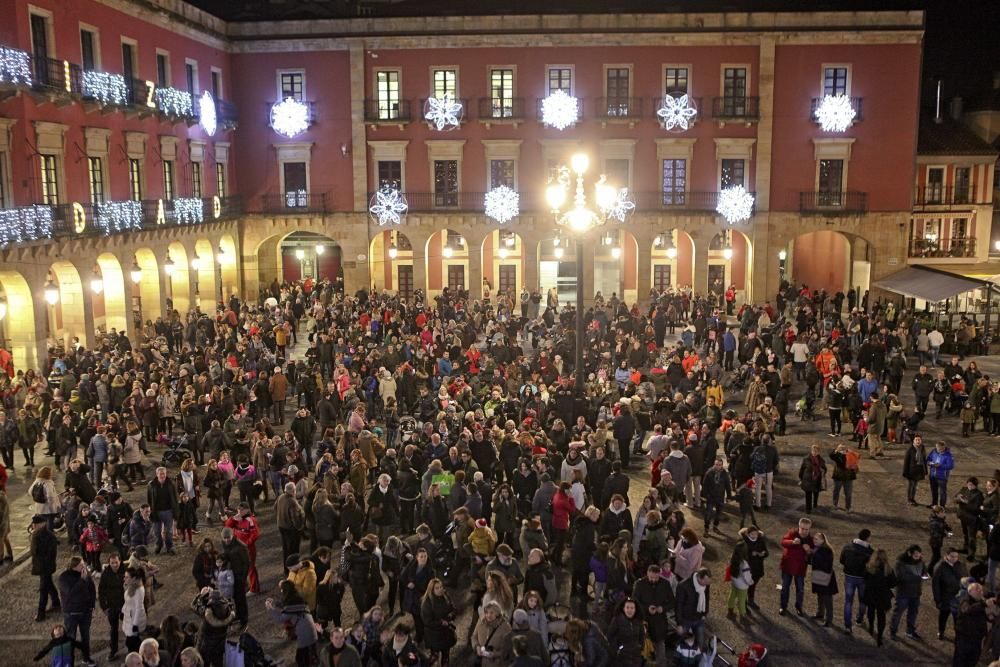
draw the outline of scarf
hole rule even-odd
[[[698,595],[698,600],[696,610],[699,614],[706,614],[706,592],[707,586],[704,586],[699,583],[697,575],[692,577],[692,582],[695,590]]]

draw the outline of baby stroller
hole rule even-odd
[[[564,605],[554,604],[547,610],[549,638],[548,642],[549,662],[550,667],[574,667],[573,657],[565,633],[567,622],[571,617],[570,609]]]
[[[742,364],[736,371],[734,375],[730,378],[728,389],[735,390],[744,390],[749,383],[752,373],[751,368],[749,364]]]
[[[737,659],[736,667],[766,667],[769,663],[767,660],[768,651],[764,645],[757,643],[750,644],[744,651],[737,653],[735,649],[722,640],[717,641]],[[718,658],[724,665],[730,667],[734,664],[719,655]]]
[[[407,415],[400,418],[399,426],[400,440],[403,445],[410,443],[417,430],[417,420],[412,416]]]
[[[815,421],[815,416],[814,410],[815,404],[815,398],[812,391],[807,390],[804,396],[799,399],[796,403],[796,411],[801,421]]]
[[[913,413],[907,416],[902,421],[902,428],[899,440],[901,444],[911,444],[915,435],[916,435],[919,424],[924,418],[924,414],[918,411],[914,411]]]
[[[189,447],[189,435],[185,434],[177,439],[172,439],[165,436],[160,438],[161,444],[167,445],[167,449],[162,455],[162,465],[166,467],[178,467],[187,459],[192,457],[192,453]]]

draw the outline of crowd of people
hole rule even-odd
[[[711,587],[728,587],[727,621],[745,625],[764,613],[755,595],[762,580],[781,581],[779,615],[808,615],[806,595],[815,596],[815,619],[830,627],[840,621],[834,600],[843,593],[843,631],[863,627],[881,647],[889,611],[889,637],[919,640],[916,623],[925,582],[930,582],[942,640],[952,619],[953,666],[974,667],[983,653],[1000,659],[1000,615],[995,602],[997,565],[1000,561],[998,470],[968,479],[953,497],[947,488],[955,457],[944,440],[926,450],[919,430],[922,419],[957,419],[965,437],[979,428],[1000,434],[1000,389],[958,355],[940,367],[943,334],[896,305],[784,284],[774,304],[735,306],[735,290],[702,298],[683,289],[651,293],[643,308],[599,295],[585,314],[585,340],[574,338],[575,311],[552,295],[489,293],[475,303],[447,289],[430,301],[365,291],[347,296],[329,283],[272,284],[255,304],[233,298],[212,317],[197,312],[150,322],[138,347],[112,330],[94,351],[76,347],[55,354],[48,375],[20,369],[0,381],[0,442],[5,480],[18,448],[32,472],[31,572],[40,580],[36,622],[62,614],[38,657],[81,655],[91,665],[90,628],[97,607],[108,617],[111,661],[125,644],[125,665],[218,665],[237,652],[246,664],[267,664],[250,624],[247,596],[265,593],[256,560],[278,563],[278,549],[257,553],[261,534],[279,535],[284,575],[263,606],[294,647],[297,666],[445,665],[466,646],[482,667],[709,664],[714,648],[706,623],[722,628],[718,612],[710,609]],[[867,528],[838,550],[812,522],[831,478],[833,506],[849,513],[864,454],[879,459],[887,447],[900,448],[909,504],[931,506],[927,532],[900,554],[889,554]],[[191,621],[171,614],[151,624],[163,558],[191,558]],[[804,494],[804,516],[771,546],[756,518],[774,507],[776,476],[793,476]],[[817,438],[795,472],[782,465],[782,445],[791,417],[814,420],[821,406],[829,415],[831,446]],[[767,649],[754,643],[740,657],[740,665],[764,664]],[[574,386],[576,344],[583,346],[584,387]],[[899,396],[909,364],[915,404],[909,407]],[[10,502],[0,494],[0,528],[10,533]],[[961,524],[964,548],[956,550],[949,521]],[[53,457],[52,465],[34,466],[37,447]],[[729,559],[705,560],[707,542]],[[265,506],[275,516],[262,524],[257,515]]]

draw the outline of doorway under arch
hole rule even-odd
[[[136,289],[133,293],[137,298],[134,304],[134,315],[139,324],[136,328],[140,330],[147,322],[151,323],[163,315],[162,308],[160,286],[159,264],[153,251],[147,247],[136,249],[133,269],[129,271],[133,284]],[[136,277],[139,277],[138,283],[134,282]],[[132,271],[137,271],[133,276]]]
[[[744,303],[751,283],[752,247],[748,237],[741,231],[733,228],[728,228],[715,235],[709,244],[708,263],[708,291],[721,299],[730,286],[734,287],[736,292],[736,303]]]
[[[488,233],[482,244],[482,273],[484,285],[488,284],[493,295],[504,293],[515,303],[519,303],[519,295],[524,283],[525,271],[525,249],[523,239],[515,231],[499,229]]]
[[[640,286],[640,290],[651,287],[659,292],[669,288],[690,287],[693,283],[694,242],[689,234],[679,229],[665,231],[655,236],[652,243],[651,258],[652,263],[651,278],[652,282],[651,286]]]
[[[394,229],[381,231],[373,236],[369,245],[370,271],[371,286],[378,292],[386,291],[397,294],[406,299],[412,298],[415,289],[426,290],[426,284],[417,284],[423,282],[415,277],[415,261],[423,261],[423,257],[417,260],[410,240],[402,231]]]
[[[452,292],[469,289],[470,265],[468,242],[461,234],[449,229],[443,229],[432,234],[426,244],[426,253],[427,298],[431,299],[440,294],[446,286]]]
[[[190,267],[187,249],[180,242],[174,242],[169,245],[165,262],[168,308],[178,311],[183,319],[191,309],[190,296]]]
[[[811,290],[824,289],[831,295],[839,291],[846,293],[850,289],[859,289],[861,294],[869,289],[871,266],[871,246],[864,238],[830,230],[818,230],[795,237],[789,244],[786,265],[791,270],[786,278],[798,286],[808,285]]]
[[[109,332],[113,329],[117,332],[123,334],[127,331],[127,325],[128,307],[125,290],[125,277],[120,262],[116,256],[110,253],[104,253],[98,256],[95,269],[99,274],[102,288],[100,293],[92,290],[94,322],[97,328]]]
[[[276,246],[280,259],[281,281],[293,282],[310,278],[316,281],[328,281],[339,289],[343,288],[343,260],[341,247],[330,237],[312,232],[296,231],[280,239]]]
[[[74,338],[78,338],[81,342],[85,342],[87,333],[86,328],[83,284],[78,269],[71,263],[64,260],[53,262],[50,268],[50,278],[59,292],[55,303],[49,302],[48,338],[65,348],[71,344]]]
[[[15,369],[42,368],[45,360],[38,358],[38,344],[35,322],[34,296],[23,275],[16,271],[0,270],[0,287],[5,299],[5,311],[0,321],[0,347],[10,352]]]
[[[221,265],[221,280],[224,298],[228,299],[233,294],[239,294],[239,273],[237,263],[238,258],[236,244],[234,238],[228,234],[224,234],[220,238],[215,260]]]

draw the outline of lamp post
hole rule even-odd
[[[623,198],[627,191],[619,191],[607,184],[602,175],[596,185],[594,198],[600,212],[588,208],[584,184],[584,175],[589,167],[589,157],[583,153],[577,153],[571,157],[569,169],[561,167],[556,178],[546,188],[546,198],[558,225],[576,234],[576,337],[574,367],[577,398],[583,398],[585,373],[583,355],[585,327],[584,316],[583,269],[584,252],[583,242],[589,232],[596,227],[601,226],[613,215],[623,222],[626,213],[619,214],[615,211],[616,199]],[[570,184],[570,169],[575,174],[575,189],[571,208],[563,212],[567,201]],[[558,243],[554,251],[558,259],[562,257],[562,243]]]
[[[52,279],[51,271],[44,286],[44,298],[49,307],[47,314],[47,320],[48,336],[55,340],[55,323],[54,310],[59,300],[60,295],[59,290]]]
[[[142,301],[140,284],[142,279],[142,270],[134,256],[132,267],[130,271],[130,278],[133,284],[133,296],[136,306],[134,324],[136,343],[138,344],[140,332],[142,328]]]
[[[300,264],[300,280],[305,280],[304,264],[305,252],[303,248],[297,248],[295,252],[295,257],[299,260]]]
[[[785,277],[786,269],[787,252],[785,249],[781,249],[778,253],[779,267],[779,273],[780,281],[784,281]]]
[[[196,255],[191,261],[190,266],[194,273],[194,283],[195,303],[196,309],[200,310],[201,301],[199,284],[200,272],[203,262],[202,258]]]

